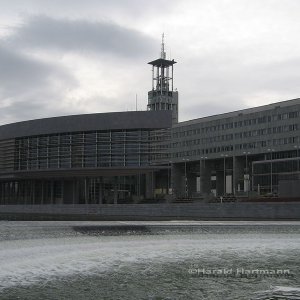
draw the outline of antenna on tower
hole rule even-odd
[[[161,57],[162,59],[166,59],[165,45],[164,42],[164,32],[162,35],[161,53]]]

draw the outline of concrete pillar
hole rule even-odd
[[[197,191],[197,176],[199,172],[199,166],[198,162],[192,162],[187,166],[189,166],[187,169],[187,175],[188,193],[188,197],[194,197]]]
[[[146,174],[146,198],[149,199],[153,199],[154,197],[154,176],[153,172],[151,172]]]
[[[211,164],[210,162],[206,160],[202,160],[201,162],[200,173],[200,190],[202,195],[205,196],[209,195],[211,192]]]
[[[10,202],[11,204],[15,204],[15,182],[12,182],[11,185],[11,198]]]
[[[233,172],[232,177],[233,191],[233,195],[236,195],[236,192],[238,187],[238,183],[236,183],[236,157],[234,156],[232,157],[233,163],[233,169],[232,167]]]
[[[185,193],[185,180],[184,175],[185,177],[184,170],[184,165],[182,168],[182,164],[178,163],[179,164],[172,164],[171,181],[172,181],[173,193],[176,198],[183,197]]]
[[[244,162],[242,157],[233,157],[233,190],[234,190],[236,194],[238,190],[238,184],[243,184],[244,176]]]

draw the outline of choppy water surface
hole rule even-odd
[[[10,222],[0,221],[0,299],[300,299],[300,223],[240,222],[224,223],[208,222],[38,222]]]

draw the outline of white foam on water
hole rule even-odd
[[[125,236],[103,237],[82,236],[63,238],[48,238],[20,240],[9,240],[0,242],[0,289],[21,285],[26,285],[58,278],[64,276],[80,274],[81,276],[116,270],[121,266],[134,263],[179,261],[189,258],[199,257],[205,259],[213,256],[217,257],[226,251],[237,257],[242,257],[252,255],[269,255],[275,249],[280,255],[284,255],[286,249],[298,251],[300,243],[300,237],[296,235],[265,235],[261,236],[250,234],[246,236],[237,234],[231,235],[200,235],[193,235]]]
[[[300,287],[284,286],[270,286],[270,289],[265,291],[256,292],[255,294],[256,294],[255,298],[251,298],[254,300],[263,300],[276,299],[280,299],[299,300],[300,298]]]
[[[300,292],[300,287],[294,287],[278,286],[273,286],[270,288],[274,291],[292,292]]]

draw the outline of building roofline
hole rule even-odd
[[[130,111],[128,112],[96,113],[94,114],[84,114],[64,116],[31,120],[13,123],[0,126],[0,140],[20,137],[44,135],[63,133],[103,130],[140,129],[155,129],[168,128],[172,126],[172,116],[171,111]]]
[[[196,123],[214,121],[218,119],[228,118],[242,116],[240,115],[255,113],[278,108],[282,107],[286,107],[294,105],[300,104],[300,98],[294,98],[296,99],[292,99],[273,103],[254,107],[250,108],[247,108],[230,112],[223,113],[204,117],[197,118],[185,121],[180,122],[174,125],[173,127],[180,127],[184,125],[192,125]]]
[[[63,118],[69,118],[83,116],[87,117],[90,116],[101,116],[115,114],[132,113],[132,112],[136,113],[143,112],[145,111],[124,111],[120,112],[116,112],[92,113],[75,114],[67,115],[61,115],[49,117],[24,120],[3,124],[0,125],[0,128],[4,126],[7,126],[17,124],[24,124],[28,122],[43,121],[52,120],[56,119],[57,120]]]

